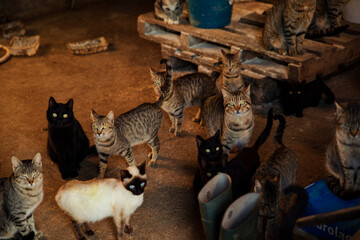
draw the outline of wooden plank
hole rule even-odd
[[[243,68],[259,74],[265,75],[275,79],[282,80],[287,80],[288,78],[288,70],[287,66],[278,64],[270,61],[258,58],[253,58],[253,59],[243,62],[242,67]]]
[[[247,24],[256,26],[261,27],[263,28],[265,24],[266,16],[263,14],[261,15],[254,12],[251,13],[244,16],[240,19],[240,22]]]
[[[254,1],[252,2],[239,3],[242,9],[248,10],[252,10],[251,11],[261,15],[262,14],[267,10],[271,8],[274,5],[269,3],[259,2]]]

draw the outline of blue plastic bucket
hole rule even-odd
[[[233,0],[186,0],[190,24],[196,27],[201,28],[205,28],[209,29],[216,28],[220,28],[230,24],[233,4]]]

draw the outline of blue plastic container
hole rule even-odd
[[[233,0],[186,0],[187,7],[190,24],[196,27],[209,29],[216,28],[220,28],[230,24],[233,5]]]

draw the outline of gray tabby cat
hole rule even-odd
[[[328,35],[334,35],[339,33],[344,30],[348,27],[347,25],[342,27],[341,24],[341,16],[342,16],[341,12],[344,7],[350,0],[316,0],[316,9],[311,23],[306,32],[306,37],[318,37]]]
[[[316,4],[316,0],[282,0],[268,12],[263,33],[263,41],[265,49],[269,51],[274,51],[280,54],[293,56],[298,54],[302,55],[306,52],[303,48],[303,42],[305,35],[305,33],[312,20],[315,10]]]
[[[260,202],[258,228],[258,236],[266,236],[266,239],[275,239],[271,235],[275,222],[275,218],[279,209],[283,190],[291,185],[295,184],[296,176],[298,168],[298,159],[294,152],[286,147],[282,142],[282,138],[286,123],[285,118],[281,115],[275,115],[274,118],[279,120],[279,125],[274,138],[277,145],[277,147],[267,160],[262,163],[254,174],[254,192],[260,193]],[[267,224],[265,227],[263,223],[263,218],[267,219]]]
[[[40,204],[43,198],[43,173],[40,153],[37,153],[32,160],[20,160],[13,156],[11,159],[12,163],[13,173],[10,177],[1,183],[0,188],[0,239],[10,239],[16,236],[28,236],[31,232],[35,233],[35,239],[39,239],[44,235],[35,229],[33,212]]]
[[[101,116],[92,109],[91,116],[93,122],[92,127],[96,147],[100,160],[100,171],[98,177],[103,178],[104,177],[108,161],[110,155],[120,155],[124,157],[129,165],[135,165],[135,161],[130,147],[146,142],[151,147],[152,151],[149,155],[150,159],[149,164],[151,166],[155,165],[158,157],[158,153],[160,148],[160,144],[158,136],[158,132],[162,123],[163,113],[160,107],[164,98],[161,96],[157,102],[153,103],[145,103],[115,118],[113,112],[111,111],[105,116]]]
[[[326,165],[331,175],[335,177],[339,182],[340,188],[343,192],[334,192],[341,197],[342,194],[360,191],[360,102],[348,102],[346,105],[341,105],[335,102],[337,113],[336,121],[337,119],[336,133],[334,138],[328,147],[326,153],[327,162]]]
[[[156,18],[163,19],[165,23],[172,24],[179,24],[180,20],[180,17],[183,11],[183,0],[156,0],[154,5],[155,15]]]
[[[216,81],[216,87],[219,92],[221,92],[222,87],[223,88],[229,92],[236,92],[242,90],[245,86],[241,73],[241,63],[242,65],[241,58],[242,50],[238,50],[237,52],[233,53],[227,53],[223,50],[221,48],[223,66],[221,74],[217,80]]]
[[[208,137],[214,135],[219,128],[221,131],[221,142],[223,146],[223,150],[224,154],[228,154],[232,148],[236,147],[238,150],[246,146],[251,137],[254,124],[254,116],[252,110],[250,94],[250,84],[242,91],[234,92],[230,93],[224,89],[222,89],[223,98],[221,95],[216,95],[206,99],[202,108],[202,118]]]
[[[161,108],[168,113],[173,125],[169,130],[171,133],[175,133],[176,136],[180,136],[183,117],[184,109],[191,106],[201,106],[201,102],[210,95],[214,94],[216,90],[215,81],[209,76],[203,73],[198,73],[188,74],[173,80],[173,70],[170,61],[164,59],[160,62],[166,64],[166,72],[157,72],[150,68],[150,72],[155,93],[159,96],[163,96],[164,98]],[[200,121],[200,108],[197,114],[193,121],[197,122]]]

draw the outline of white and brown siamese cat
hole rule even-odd
[[[163,19],[165,23],[172,24],[179,24],[180,20],[180,17],[183,11],[183,0],[156,0],[154,5],[155,15],[156,18]]]
[[[59,207],[72,217],[72,221],[77,239],[87,239],[86,236],[94,235],[94,233],[87,224],[89,222],[95,222],[103,219],[107,217],[112,217],[116,226],[117,232],[117,239],[120,240],[123,236],[123,232],[130,234],[132,231],[130,224],[130,216],[142,205],[145,186],[147,181],[147,177],[145,172],[146,162],[138,166],[130,166],[125,170],[121,170],[121,179],[110,178],[102,179],[95,179],[88,181],[83,181],[73,180],[68,182],[61,186],[55,197],[57,203]]]

